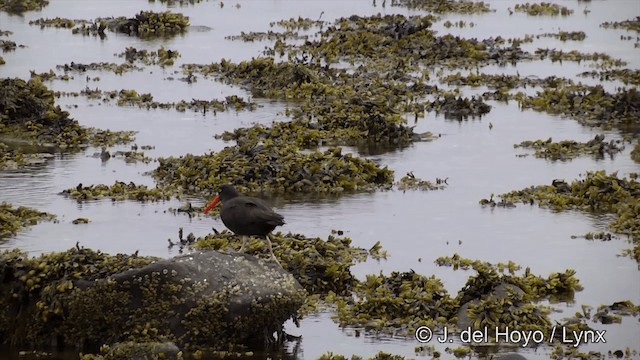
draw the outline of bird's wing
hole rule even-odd
[[[268,206],[264,202],[259,199],[251,199],[244,202],[244,210],[250,215],[247,217],[253,219],[254,222],[259,223],[261,222],[276,226],[284,224],[284,217],[281,215],[275,212]]]

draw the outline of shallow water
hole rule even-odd
[[[595,306],[628,299],[640,304],[640,274],[637,262],[617,255],[630,246],[623,238],[604,243],[570,237],[604,229],[605,220],[575,212],[556,213],[523,204],[514,209],[488,209],[477,205],[480,198],[562,178],[569,181],[590,170],[618,171],[621,176],[640,169],[629,157],[630,146],[612,159],[595,160],[585,157],[566,162],[552,162],[532,157],[515,157],[528,151],[513,148],[514,143],[541,138],[587,140],[600,133],[619,139],[619,134],[585,128],[574,121],[531,111],[520,111],[516,104],[491,103],[492,111],[484,118],[457,122],[429,114],[416,123],[416,132],[430,131],[443,136],[435,141],[416,143],[404,149],[367,156],[395,170],[397,179],[409,171],[422,179],[448,178],[449,187],[442,191],[385,191],[313,201],[294,199],[273,199],[288,223],[280,230],[325,237],[334,229],[343,229],[356,245],[368,248],[379,240],[390,255],[386,261],[370,261],[353,267],[359,278],[371,273],[412,270],[441,278],[450,292],[457,293],[470,273],[437,267],[432,261],[438,257],[458,253],[464,257],[494,262],[512,260],[542,276],[573,267],[585,289],[576,294],[575,305],[556,305],[569,317],[583,304]],[[164,10],[166,6],[139,1],[54,1],[40,12],[30,12],[21,17],[0,13],[0,29],[15,32],[8,39],[28,47],[2,54],[8,64],[0,66],[0,76],[28,78],[30,69],[41,73],[64,63],[121,62],[115,55],[129,46],[154,50],[161,45],[182,53],[175,66],[165,69],[150,67],[122,75],[100,72],[76,74],[71,82],[56,81],[47,84],[59,91],[79,91],[87,87],[105,90],[134,89],[140,93],[151,93],[157,101],[222,98],[233,93],[248,98],[248,91],[201,78],[192,85],[166,77],[180,78],[180,63],[209,63],[223,58],[239,61],[260,55],[266,43],[244,43],[223,38],[244,31],[268,31],[270,22],[299,16],[330,21],[340,16],[414,12],[394,7],[373,7],[371,1],[262,1],[226,2],[222,10],[217,1],[174,9],[190,17],[191,25],[208,26],[212,30],[192,31],[173,39],[148,41],[110,33],[106,39],[73,35],[67,30],[43,29],[28,25],[29,19],[60,17],[87,19],[108,16],[131,16],[143,9]],[[207,199],[186,199],[151,203],[99,201],[79,203],[58,194],[63,190],[81,184],[112,184],[115,180],[153,185],[153,180],[145,174],[158,164],[128,164],[116,157],[104,162],[92,156],[99,149],[89,149],[76,155],[59,154],[45,165],[0,172],[0,199],[58,214],[59,223],[42,223],[0,243],[0,248],[21,248],[33,254],[68,249],[77,243],[111,253],[121,252],[166,257],[177,255],[177,249],[167,249],[167,238],[176,239],[179,227],[200,236],[224,227],[219,219],[192,218],[169,211],[190,201],[199,206]],[[209,114],[118,107],[113,104],[63,97],[56,101],[83,125],[116,130],[136,130],[136,144],[156,146],[144,154],[153,158],[216,151],[226,145],[212,136],[234,128],[283,121],[287,103],[258,99],[258,110]],[[588,37],[582,42],[564,42],[544,37],[522,47],[530,52],[539,47],[606,53],[629,62],[628,68],[640,68],[640,52],[631,41],[619,40],[625,30],[604,30],[598,25],[605,21],[620,21],[640,15],[640,3],[634,0],[560,2],[576,11],[571,17],[529,17],[523,14],[508,15],[507,8],[516,5],[514,1],[489,1],[496,12],[483,15],[444,15],[443,20],[474,22],[473,27],[447,29],[439,22],[433,25],[437,31],[468,37],[519,37],[559,31],[585,31]],[[338,328],[328,312],[304,318],[299,328],[287,322],[287,333],[302,336],[295,358],[312,359],[327,351],[344,354],[372,355],[380,350],[413,357],[417,340],[356,335],[353,330]],[[580,347],[584,352],[637,348],[640,326],[636,318],[625,318],[621,325],[591,325],[597,329],[605,329],[607,343]],[[569,77],[592,69],[589,64],[537,62],[504,67],[486,67],[482,72]],[[548,348],[521,352],[528,358],[546,359]],[[72,225],[71,220],[85,216],[92,221],[86,225]],[[86,74],[101,80],[86,82]],[[584,83],[595,83],[592,79],[576,78]],[[477,90],[463,89],[467,96]]]

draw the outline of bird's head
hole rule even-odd
[[[203,210],[204,214],[208,214],[209,211],[215,207],[218,203],[222,201],[222,202],[227,201],[238,196],[239,195],[235,188],[231,185],[226,184],[221,186],[220,192],[215,196]]]

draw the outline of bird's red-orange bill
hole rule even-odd
[[[220,197],[218,196],[216,196],[203,210],[204,214],[208,214],[209,211],[214,208],[216,204],[220,201]]]

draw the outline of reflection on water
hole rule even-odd
[[[618,156],[595,161],[587,156],[561,163],[517,155],[528,151],[513,148],[513,144],[541,138],[588,140],[603,132],[610,139],[620,137],[616,132],[585,128],[574,121],[531,111],[520,111],[516,104],[491,103],[492,111],[481,119],[450,121],[429,113],[415,124],[416,133],[429,131],[442,136],[431,142],[418,142],[404,148],[388,149],[370,145],[344,148],[343,152],[358,153],[394,170],[398,179],[409,171],[422,179],[448,178],[448,188],[442,191],[423,192],[390,190],[333,197],[295,196],[268,199],[287,221],[280,231],[325,237],[334,229],[343,230],[357,246],[369,248],[379,240],[391,256],[386,261],[357,264],[352,271],[360,278],[372,273],[412,270],[441,278],[452,294],[460,290],[470,273],[435,266],[434,258],[457,253],[464,257],[494,262],[512,260],[542,275],[573,267],[585,289],[576,295],[575,304],[555,306],[565,311],[553,316],[558,319],[572,314],[583,304],[595,306],[627,299],[640,304],[640,278],[636,262],[618,256],[628,245],[624,238],[603,242],[570,237],[604,229],[608,218],[573,212],[557,213],[525,205],[509,210],[480,208],[478,199],[562,178],[569,181],[590,170],[618,171],[622,176],[639,169],[629,158],[630,146]],[[200,207],[206,199],[195,198],[148,203],[103,200],[80,203],[59,195],[62,190],[82,184],[111,184],[116,180],[154,186],[153,179],[146,174],[158,164],[129,164],[115,157],[105,162],[92,156],[96,148],[73,154],[58,154],[44,165],[0,173],[0,199],[58,214],[58,222],[40,224],[0,243],[0,248],[19,247],[33,254],[68,249],[77,243],[111,253],[123,252],[166,257],[177,255],[177,248],[167,249],[167,239],[176,239],[179,227],[199,237],[224,227],[219,218],[186,216],[169,211],[190,201]],[[33,12],[21,17],[0,13],[0,29],[14,31],[11,40],[28,46],[2,55],[8,63],[0,67],[0,75],[28,78],[30,69],[41,73],[64,63],[120,62],[114,55],[129,46],[153,51],[161,45],[180,52],[178,63],[208,63],[225,58],[236,62],[260,55],[266,43],[245,43],[223,39],[244,31],[268,31],[270,22],[298,16],[331,20],[341,16],[415,12],[393,7],[373,7],[371,1],[341,1],[340,6],[324,1],[255,1],[220,9],[218,1],[174,9],[190,16],[192,25],[210,26],[211,31],[195,31],[167,40],[144,40],[110,33],[105,40],[73,35],[68,31],[30,27],[27,22],[40,17],[95,18],[99,16],[131,16],[143,9],[166,10],[162,4],[119,0],[106,2],[94,0],[53,2],[41,12]],[[213,136],[236,128],[287,120],[284,114],[289,103],[253,98],[259,105],[258,110],[211,114],[130,108],[65,96],[56,101],[83,125],[116,130],[136,130],[136,144],[156,146],[144,153],[152,158],[212,152],[229,145]],[[539,47],[606,53],[630,62],[628,68],[640,68],[640,59],[632,43],[619,40],[624,31],[600,29],[600,22],[624,20],[640,14],[640,2],[621,0],[602,2],[561,2],[576,11],[572,17],[534,18],[519,13],[509,17],[506,9],[516,1],[489,1],[498,12],[484,15],[444,15],[443,20],[474,22],[474,27],[446,29],[440,21],[433,26],[438,32],[470,37],[517,37],[548,32],[584,30],[588,36],[584,42],[562,42],[544,37],[522,47],[530,52]],[[232,94],[249,98],[248,91],[199,77],[193,85],[176,80],[184,75],[176,66],[165,69],[154,67],[122,75],[93,72],[101,81],[87,83],[85,74],[73,74],[74,80],[53,82],[51,86],[58,91],[79,91],[87,87],[107,90],[134,89],[139,93],[151,93],[156,101],[167,102],[196,99],[220,99]],[[291,358],[312,359],[325,352],[371,356],[380,350],[414,357],[415,340],[357,335],[353,329],[339,329],[327,312],[304,318],[299,328],[288,322],[285,331],[302,339],[286,343]],[[488,73],[519,74],[523,76],[570,76],[593,69],[586,63],[553,63],[544,60],[503,67],[491,66],[479,70]],[[604,352],[634,345],[640,337],[640,325],[633,318],[624,318],[622,325],[606,326],[608,344],[580,348]],[[546,351],[524,350],[526,358],[546,359]],[[79,217],[90,218],[90,224],[74,225],[70,222]],[[463,90],[466,96],[484,92],[485,88]],[[596,84],[595,79],[575,78],[583,83]],[[621,84],[603,84],[609,91]],[[0,352],[3,359],[16,354]],[[126,145],[112,150],[129,150]],[[584,16],[584,7],[592,11]]]

